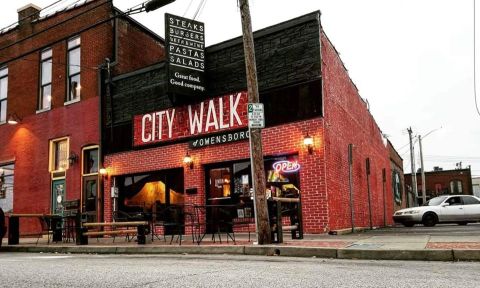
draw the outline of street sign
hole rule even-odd
[[[263,103],[248,103],[247,109],[248,113],[248,127],[251,128],[264,128],[265,126],[264,108]]]

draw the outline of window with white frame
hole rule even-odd
[[[80,45],[81,43],[80,36],[76,36],[78,37],[73,38],[68,41],[68,66],[67,70],[68,74],[68,81],[67,85],[68,89],[67,95],[66,102],[74,102],[80,99],[81,82],[80,81],[81,63],[80,58],[81,60],[81,54]]]
[[[57,171],[63,172],[68,168],[69,142],[69,138],[63,138],[50,141],[50,171],[53,172],[59,172]]]
[[[13,208],[13,196],[14,174],[14,163],[10,163],[8,164],[0,164],[0,207],[6,212],[10,212]]]
[[[8,69],[7,67],[3,67],[1,68],[0,69],[0,123],[6,122],[7,116],[7,105],[8,85]]]
[[[42,51],[41,55],[40,76],[40,88],[38,106],[38,110],[47,110],[51,108],[52,88],[52,49],[47,49]]]

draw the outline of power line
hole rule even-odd
[[[192,3],[193,3],[193,0],[190,0],[190,1],[185,11],[182,16],[182,17],[186,17],[185,16],[190,8]]]
[[[33,16],[42,11],[46,10],[46,9],[51,7],[61,2],[66,1],[64,0],[59,0],[50,4],[43,8],[39,11],[26,16],[17,21],[2,28],[0,28],[0,33],[4,32],[4,30],[7,30],[13,26],[17,24],[22,20],[26,19]]]
[[[67,18],[66,19],[46,28],[21,39],[9,44],[2,47],[0,47],[0,51],[4,50],[22,42],[37,36],[51,29],[58,27],[67,22],[81,15],[91,11],[99,7],[112,2],[112,0],[107,0],[86,10],[81,13],[72,16]]]
[[[194,21],[196,19],[200,12],[201,9],[202,11],[202,8],[204,5],[206,1],[207,0],[200,0],[202,1],[198,4],[200,5],[198,6],[196,11],[193,17]]]
[[[476,156],[467,156],[455,155],[457,156],[449,155],[425,155],[426,157],[433,158],[450,159],[458,159],[458,158],[474,160],[480,160],[480,157]]]
[[[477,101],[476,82],[476,50],[476,13],[475,8],[476,10],[475,0],[473,0],[473,48],[473,75],[474,81],[473,85],[474,91],[475,107],[478,114],[480,117],[480,112]]]
[[[42,61],[43,63],[50,63],[53,65],[59,65],[71,67],[71,66],[94,70],[99,70],[99,68],[97,67],[93,67],[81,65],[73,64],[68,64],[60,62],[55,62],[52,60],[53,61],[48,60],[50,61]],[[22,58],[18,60],[41,63],[39,62],[42,62],[40,60],[32,59]]]

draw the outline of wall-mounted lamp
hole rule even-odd
[[[71,152],[69,158],[68,156],[69,164],[72,165],[77,162],[79,157],[77,156],[79,155],[75,154],[75,152]]]
[[[9,114],[8,118],[7,119],[7,123],[11,125],[15,125],[19,123],[20,121],[21,123],[21,120],[16,113],[12,113],[14,114]]]
[[[107,169],[103,167],[99,169],[99,173],[103,176],[106,176],[108,173]]]
[[[312,154],[313,152],[313,137],[311,136],[307,133],[307,134],[304,138],[303,142],[306,147],[307,147],[309,154]]]
[[[189,154],[188,151],[183,160],[183,161],[185,165],[189,166],[190,169],[193,169],[193,160]]]

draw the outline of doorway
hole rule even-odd
[[[64,178],[62,179],[56,179],[52,180],[52,192],[51,190],[52,195],[51,200],[52,198],[51,208],[52,206],[52,214],[56,214],[59,215],[63,214],[63,205],[65,198],[66,193],[65,188],[65,180]]]
[[[98,174],[100,165],[99,160],[99,149],[98,145],[84,147],[82,150],[82,193],[81,197],[82,201],[82,212],[86,217],[87,222],[98,222],[103,218],[101,213],[102,209],[102,204],[100,194],[99,174]]]

